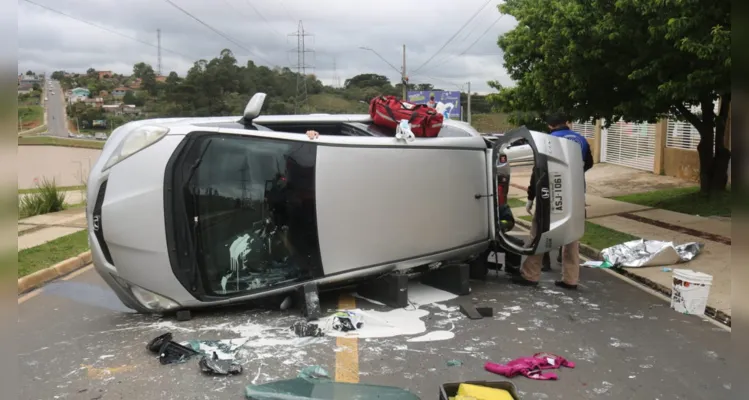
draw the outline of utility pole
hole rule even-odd
[[[305,32],[301,19],[298,24],[298,28],[296,32],[289,34],[289,36],[295,36],[297,39],[296,53],[297,51],[297,77],[296,88],[295,109],[295,113],[299,113],[303,106],[307,104],[307,92],[306,69],[312,66],[306,64],[306,54],[312,52],[312,50],[307,50],[305,46],[305,38],[313,35]]]
[[[406,66],[406,46],[407,45],[403,44],[402,49],[402,82],[403,86],[402,93],[402,100],[407,101],[407,90],[408,80]]]
[[[471,95],[472,97],[471,88],[471,82],[467,82],[467,110],[467,121],[470,125],[471,123]]]
[[[161,33],[160,29],[157,29],[157,72],[158,76],[162,76],[162,64],[161,45]]]

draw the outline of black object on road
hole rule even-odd
[[[482,319],[483,317],[478,311],[472,304],[460,304],[460,311],[470,319],[474,320],[478,319]]]
[[[476,307],[476,309],[481,316],[485,318],[489,318],[493,317],[493,308],[491,307]]]
[[[191,348],[182,345],[173,341],[172,341],[172,333],[165,333],[153,339],[152,341],[148,343],[147,348],[150,352],[159,354],[159,362],[164,365],[168,364],[185,362],[192,357],[199,354],[199,353]]]
[[[237,375],[242,373],[243,369],[241,365],[236,363],[232,360],[223,360],[219,359],[217,353],[213,352],[212,356],[203,356],[199,362],[199,367],[203,373],[219,375]]]
[[[317,324],[308,323],[301,321],[296,321],[291,327],[297,336],[304,337],[320,337],[324,336],[324,334]]]

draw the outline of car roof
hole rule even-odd
[[[371,117],[367,114],[300,114],[298,115],[261,115],[252,121],[255,126],[271,125],[281,123],[356,123],[367,124],[372,123]],[[233,116],[224,116],[220,117],[169,118],[167,118],[137,121],[141,124],[153,123],[167,127],[173,127],[189,125],[204,127],[229,128],[235,128],[240,129],[244,127],[241,122],[241,117]],[[480,136],[480,133],[466,122],[447,119],[443,122],[444,125],[458,128],[468,132],[472,135]]]

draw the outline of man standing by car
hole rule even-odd
[[[552,113],[545,118],[552,136],[568,139],[580,145],[583,158],[583,173],[592,167],[593,163],[592,153],[586,139],[578,133],[570,129],[568,125],[568,117],[561,113]],[[555,285],[562,288],[573,290],[577,289],[579,274],[579,241],[564,245],[562,251],[562,279],[555,281]],[[536,286],[540,279],[544,254],[528,256],[520,269],[520,273],[512,277],[513,283],[528,286]],[[528,198],[525,209],[532,215],[535,194],[536,177],[532,173],[530,184],[527,190]],[[534,217],[531,235],[535,235],[536,221]]]

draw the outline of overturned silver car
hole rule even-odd
[[[368,115],[307,115],[259,116],[265,96],[260,92],[250,100],[243,117],[153,119],[128,123],[114,130],[89,176],[87,212],[93,261],[97,271],[127,306],[140,312],[163,312],[232,303],[292,291],[305,284],[332,285],[347,284],[439,262],[471,262],[479,271],[492,243],[518,254],[542,253],[582,237],[584,219],[583,176],[579,146],[571,142],[520,128],[491,143],[465,123],[446,120],[439,137],[402,140],[372,123]],[[517,243],[501,227],[498,215],[509,181],[509,165],[504,149],[516,140],[526,140],[533,150],[540,194],[536,211],[539,230],[529,243]],[[321,136],[312,141],[304,133],[314,128]]]

